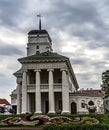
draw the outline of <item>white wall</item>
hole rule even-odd
[[[82,100],[84,100],[87,105],[88,103],[88,102],[92,100],[97,108],[97,111],[95,112],[99,113],[103,113],[103,111],[101,111],[100,107],[104,106],[103,105],[103,101],[102,97],[98,97],[86,96],[70,96],[70,106],[73,101],[74,102],[77,104],[77,113],[88,113],[88,111],[86,107],[84,108],[81,107]],[[70,107],[70,108],[71,108],[72,107]]]

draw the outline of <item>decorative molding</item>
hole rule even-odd
[[[42,70],[40,69],[35,69],[34,72],[40,72]]]
[[[24,70],[22,71],[27,73],[27,69],[22,69]]]
[[[52,71],[53,73],[54,69],[50,68],[51,69],[47,69],[47,71]]]
[[[68,70],[63,68],[64,69],[60,69],[60,71],[63,71],[68,72]]]
[[[30,69],[37,69],[35,70],[40,69],[67,69],[67,66],[65,62],[56,62],[58,63],[54,62],[50,63],[51,62],[47,63],[29,63],[25,64],[27,63],[23,64],[22,68],[23,70]]]

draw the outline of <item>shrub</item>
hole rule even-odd
[[[59,125],[53,124],[49,124],[44,126],[44,130],[93,130],[91,129],[96,130],[109,130],[109,126],[105,125],[75,125],[69,124]]]

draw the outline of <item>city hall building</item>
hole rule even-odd
[[[78,98],[75,98],[79,95],[75,95],[79,87],[69,59],[68,57],[61,55],[57,53],[53,52],[52,46],[52,42],[50,36],[46,30],[41,29],[41,26],[39,26],[39,30],[31,30],[28,34],[27,52],[27,56],[19,59],[18,60],[21,64],[22,65],[20,70],[17,71],[13,74],[16,76],[17,80],[17,85],[16,89],[12,91],[11,96],[11,103],[13,107],[17,114],[22,113],[75,113],[73,114],[79,113],[79,102],[81,106],[81,97],[78,102]],[[100,96],[100,104],[102,104],[102,99]],[[86,113],[86,109],[85,107],[85,111]]]

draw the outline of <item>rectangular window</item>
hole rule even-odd
[[[49,47],[47,45],[46,50],[49,51]]]
[[[58,83],[62,83],[62,79],[58,79]]]
[[[85,108],[85,104],[83,103],[81,103],[81,108]]]
[[[36,49],[39,49],[39,45],[38,46],[37,44]]]

